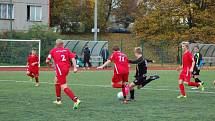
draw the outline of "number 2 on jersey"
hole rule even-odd
[[[61,55],[62,61],[62,62],[66,61],[65,55]]]
[[[124,62],[125,61],[125,57],[121,56],[119,56],[119,60],[120,62]]]

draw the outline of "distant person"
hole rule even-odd
[[[129,84],[130,92],[130,101],[136,100],[134,98],[134,87],[137,87],[139,89],[145,86],[150,83],[150,82],[159,78],[161,78],[157,75],[148,76],[150,77],[148,79],[147,76],[147,72],[148,66],[148,62],[154,63],[156,61],[152,60],[149,60],[144,58],[142,54],[142,49],[139,47],[135,47],[134,52],[134,54],[136,58],[135,60],[129,60],[129,63],[132,64],[136,64],[136,69],[135,80]]]
[[[39,86],[39,58],[37,54],[36,53],[36,49],[34,48],[32,48],[31,53],[28,57],[27,60],[27,73],[26,73],[31,79],[32,81],[34,77],[36,82],[35,86],[37,86],[35,87]]]
[[[74,104],[73,109],[78,109],[79,106],[81,101],[75,95],[73,91],[68,87],[67,82],[67,77],[69,73],[71,64],[70,61],[72,61],[74,73],[76,73],[77,72],[75,56],[73,53],[71,53],[69,49],[64,48],[63,44],[63,40],[59,39],[57,39],[56,42],[56,47],[51,50],[46,60],[46,62],[48,65],[52,65],[51,60],[53,59],[55,66],[56,70],[55,68],[56,75],[55,82],[56,99],[57,100],[53,102],[58,105],[62,104],[61,99],[61,90],[63,90],[72,101],[73,99]]]
[[[200,70],[203,65],[203,59],[201,53],[199,51],[199,47],[197,46],[194,47],[194,53],[195,51],[194,56],[195,65],[193,71],[192,75],[193,73],[193,78],[194,78],[196,83],[202,83],[203,86],[204,82],[199,79],[200,74]],[[191,88],[194,89],[198,89],[198,87],[193,87],[195,88]]]
[[[204,88],[201,83],[192,82],[190,81],[192,74],[195,64],[195,62],[192,54],[189,50],[189,44],[188,42],[184,42],[180,45],[182,45],[183,53],[182,62],[182,66],[176,69],[179,71],[181,69],[183,70],[180,73],[179,80],[178,80],[180,92],[181,94],[176,98],[185,98],[187,97],[186,94],[185,90],[184,83],[188,85],[188,86],[199,87],[204,91]]]
[[[88,46],[85,46],[84,51],[84,69],[86,69],[86,63],[88,66],[87,70],[88,68],[89,70],[91,66],[92,66],[90,62],[90,58],[91,54],[90,50]]]
[[[103,64],[107,61],[109,56],[109,52],[107,47],[106,47],[102,50],[101,55],[103,59]]]

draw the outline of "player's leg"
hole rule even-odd
[[[120,83],[112,82],[112,87],[115,88],[122,88],[122,83]]]
[[[201,81],[197,78],[200,76],[196,75],[195,74],[194,72],[193,75],[193,79],[194,79],[196,83],[201,83]],[[193,87],[190,89],[196,90],[200,88],[197,87]]]
[[[31,81],[32,81],[34,77],[33,73],[29,70],[27,70],[26,75],[29,76]]]
[[[182,71],[180,74],[178,82],[180,91],[180,95],[176,98],[186,98],[185,88],[183,82],[185,78],[186,74]]]
[[[204,85],[204,82],[199,79],[200,75],[200,70],[196,70],[195,72],[194,70],[193,77],[195,80],[195,82],[200,83],[203,85]]]
[[[71,97],[69,98],[71,99],[76,103],[77,102],[77,98],[74,94],[72,90],[67,86],[67,76],[69,72],[69,68],[67,67],[65,67],[61,66],[64,68],[58,70],[62,72],[59,74],[57,80],[58,78],[58,81],[61,85],[61,89],[65,91],[64,92],[68,95],[67,96]]]
[[[73,109],[78,109],[79,106],[81,102],[78,98],[79,97],[76,97],[73,91],[68,87],[66,83],[64,84],[62,84],[61,87],[70,99],[73,100],[74,104]]]
[[[127,103],[127,101],[128,101],[126,96],[127,96],[130,90],[130,89],[129,85],[127,85],[129,73],[125,73],[127,74],[120,74],[122,81],[122,94],[123,92],[124,99],[123,103]]]
[[[143,87],[147,84],[151,82],[152,81],[156,80],[160,78],[158,75],[153,75],[149,76],[148,80],[147,78],[145,84],[142,84]]]
[[[87,61],[85,57],[84,56],[83,64],[83,68],[86,69],[86,65]]]
[[[40,84],[39,83],[39,76],[37,75],[35,75],[35,83],[36,81],[35,85],[37,88]]]
[[[136,85],[139,90],[142,86],[141,87],[142,81],[142,80],[138,78],[136,78],[133,82],[129,84],[130,90],[130,98],[131,102],[133,100],[135,100],[135,93],[134,88]]]
[[[142,81],[140,82],[142,82],[141,87],[141,88],[148,84],[152,81],[157,79],[160,78],[158,75],[153,75],[148,78],[146,77],[141,78]]]
[[[123,87],[125,91],[125,95],[127,95],[129,93],[130,89],[129,85],[126,83],[128,83],[128,79],[129,73],[125,74],[122,74]]]
[[[122,85],[123,87],[121,80],[122,82],[122,79],[120,75],[118,74],[114,74],[112,78],[112,87],[115,88],[122,88]]]
[[[189,81],[191,80],[191,73],[190,73],[186,75],[185,80],[184,80],[187,85],[190,86],[197,87],[201,88],[202,91],[204,91],[204,87],[203,87],[202,83],[194,82]]]
[[[178,98],[186,98],[185,88],[183,82],[183,78],[180,77],[178,81],[179,85],[180,93],[180,95],[176,97]]]
[[[196,68],[194,68],[194,70],[192,74],[193,74],[193,78],[195,79],[195,82],[199,83],[203,83],[202,82],[199,78],[200,74],[200,70],[199,70]]]
[[[121,88],[123,95],[124,98],[123,103],[127,103],[126,94],[127,96],[125,88],[126,86],[126,82],[124,81],[122,81],[122,87]]]
[[[69,68],[66,68],[62,69],[61,73],[63,74],[59,75],[57,79],[58,79],[58,81],[61,85],[61,89],[64,90],[65,93],[74,103],[73,109],[77,109],[79,106],[81,101],[76,97],[74,93],[67,85],[67,79],[66,78],[69,72]]]
[[[90,58],[87,58],[88,69],[91,69],[89,68],[93,65],[91,65]]]
[[[135,94],[134,87],[137,85],[133,82],[129,84],[130,90],[130,99],[131,101],[135,100]]]
[[[114,76],[112,78],[112,87],[115,88],[121,88],[121,90],[123,94],[124,98],[123,103],[127,103],[126,98],[127,93],[126,92],[126,88],[125,90],[126,86],[127,79],[124,77],[122,77],[126,75],[118,74],[114,74]]]
[[[56,104],[62,104],[61,99],[61,86],[59,82],[58,84],[57,77],[55,77],[54,81],[55,79],[55,87],[56,97],[56,101],[53,102]]]
[[[74,101],[72,102],[77,102],[77,98],[72,90],[68,87],[66,83],[65,84],[61,84],[62,91],[63,89],[66,95],[67,94],[68,97],[72,100]]]
[[[195,80],[195,82],[199,83],[203,82],[199,79],[199,75],[193,75],[193,77]]]
[[[150,78],[146,79],[146,77],[136,78],[130,85],[130,99],[133,100],[134,100],[134,88],[136,85],[138,89],[142,88],[143,87],[147,84],[153,80],[157,79],[158,77],[159,79],[159,76],[155,78],[154,76],[152,79],[150,75]]]
[[[37,69],[36,68],[34,72],[35,80],[36,84],[35,85],[37,88],[39,85],[39,70]]]
[[[112,87],[115,88],[121,88],[121,90],[123,94],[124,99],[126,99],[126,94],[127,96],[126,89],[126,82],[122,81],[115,82],[117,81],[115,79],[112,83]]]
[[[193,77],[196,83],[202,83],[203,85],[203,83],[199,78],[199,76],[200,70],[199,70],[196,68],[194,68],[194,70],[192,74],[193,74]],[[197,87],[194,87],[192,88],[191,89],[195,90],[200,88]]]
[[[67,86],[67,80],[66,78],[69,72],[69,67],[62,65],[58,65],[56,70],[57,78],[57,84],[60,84],[60,88],[63,90],[64,90],[65,93],[72,101],[73,99],[74,105],[73,109],[77,109],[80,103],[80,101],[75,95],[71,89]]]

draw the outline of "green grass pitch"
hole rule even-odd
[[[53,82],[54,76],[54,72],[40,72],[41,87],[34,87],[33,82],[28,81],[29,78],[25,76],[25,72],[0,72],[0,120],[3,121],[215,121],[215,89],[212,84],[212,82],[215,78],[214,71],[202,71],[201,75],[202,75],[201,79],[205,81],[205,87],[206,85],[205,93],[196,92],[186,86],[186,90],[188,95],[188,99],[176,99],[176,96],[179,95],[177,82],[178,76],[178,72],[174,71],[150,71],[149,73],[157,73],[161,78],[151,83],[141,90],[136,90],[136,101],[128,104],[123,104],[115,98],[118,91],[120,90],[111,88],[111,83],[112,71],[102,71],[98,72],[92,71],[88,71],[84,72],[80,72],[76,74],[70,73],[68,80],[69,85],[76,95],[80,97],[82,103],[79,110],[72,110],[73,103],[62,91],[63,103],[61,106],[57,106],[52,103],[55,99],[55,92]],[[134,73],[132,71],[128,80],[132,81]]]

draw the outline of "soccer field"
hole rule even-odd
[[[54,72],[41,72],[40,77],[41,83],[40,87],[34,87],[34,82],[28,81],[28,77],[25,76],[25,72],[20,71],[18,72],[0,72],[0,120],[3,121],[214,121],[215,119],[215,89],[212,84],[212,80],[214,80],[214,71],[202,71],[201,75],[202,75],[201,79],[205,81],[206,88],[204,93],[199,93],[201,92],[191,90],[190,87],[185,87],[189,98],[185,99],[176,99],[176,96],[179,95],[177,82],[178,76],[178,72],[174,71],[150,71],[149,73],[157,73],[161,78],[151,83],[141,90],[136,90],[136,102],[131,102],[128,104],[123,104],[118,100],[116,99],[116,95],[119,90],[111,88],[111,83],[112,71],[99,71],[101,72],[92,71],[80,72],[76,74],[70,73],[68,80],[71,88],[82,101],[82,103],[79,110],[72,110],[73,103],[62,91],[63,97],[63,103],[60,107],[52,103],[55,99],[55,92],[53,82],[54,76]],[[133,80],[134,71],[130,74],[129,81]]]

